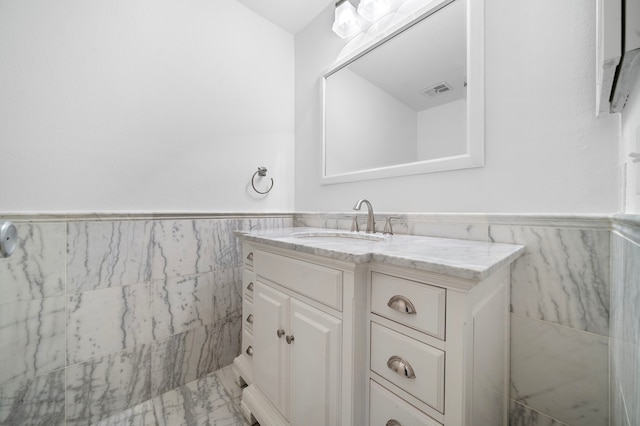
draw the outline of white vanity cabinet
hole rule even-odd
[[[255,277],[252,300],[252,378],[243,392],[241,406],[247,417],[252,416],[263,425],[299,425],[318,426],[364,424],[365,382],[364,354],[366,337],[366,321],[364,273],[366,267],[273,248],[253,244],[251,248],[254,255],[253,270]],[[359,291],[355,285],[355,275],[359,277]],[[241,362],[236,358],[235,367]],[[239,358],[247,357],[244,352]]]
[[[375,240],[346,232],[344,238],[334,231],[295,228],[248,235],[245,239],[245,268],[242,354],[234,361],[234,369],[248,386],[243,390],[241,406],[246,417],[265,426],[508,426],[510,264],[525,250],[518,245],[401,235]]]

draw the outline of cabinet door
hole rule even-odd
[[[289,377],[288,373],[289,357],[289,347],[285,342],[284,333],[288,334],[289,302],[288,296],[265,285],[258,281],[254,287],[254,302],[253,311],[254,319],[253,344],[254,348],[253,367],[253,376],[255,384],[262,392],[278,409],[285,418],[289,418]],[[278,330],[282,330],[282,335],[278,337]]]
[[[295,339],[290,343],[291,379],[291,424],[315,426],[320,425],[339,425],[340,380],[341,324],[340,320],[292,298],[290,302],[291,315],[290,322],[291,334]]]

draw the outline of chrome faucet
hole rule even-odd
[[[353,210],[359,211],[363,203],[366,204],[368,211],[366,233],[375,233],[375,223],[373,209],[371,203],[365,199],[361,199],[354,205]]]

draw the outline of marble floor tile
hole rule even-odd
[[[60,426],[64,425],[65,419],[65,373],[63,368],[48,374],[13,383],[0,387],[0,425],[5,425]]]
[[[233,399],[227,392],[221,382],[216,377],[214,373],[199,380],[190,383],[175,390],[166,393],[153,399],[157,417],[161,426],[243,426],[247,425],[242,414]]]
[[[18,246],[12,256],[3,260],[0,264],[0,304],[4,304],[55,296],[64,294],[65,290],[66,225],[62,223],[16,223],[18,239]]]
[[[22,380],[58,369],[65,366],[65,295],[36,300],[20,302],[0,306],[0,386],[4,385],[16,380]]]
[[[157,426],[161,422],[157,419],[152,400],[148,400],[140,404],[111,417],[93,424],[93,426]]]
[[[570,426],[550,417],[512,400],[510,400],[510,411],[509,426]]]
[[[98,222],[72,222],[68,223],[67,262],[67,292],[72,293],[110,287],[146,282],[151,279],[152,243],[152,221],[100,221]]]
[[[534,318],[605,336],[609,336],[609,319],[610,285],[609,274],[610,232],[605,230],[569,229],[546,227],[526,227],[490,225],[490,240],[497,242],[522,244],[526,246],[525,254],[516,260],[512,266],[512,282],[511,300],[512,312]]]
[[[153,283],[153,314],[154,318],[153,331],[153,339],[161,339],[206,325],[212,324],[214,320],[212,272],[193,276],[169,278]]]
[[[524,405],[569,425],[592,426],[608,425],[609,419],[608,338],[599,335],[578,331],[570,328],[511,314],[511,398]]]
[[[135,284],[126,286],[102,289],[69,295],[67,307],[67,355],[68,365],[83,362],[117,352],[152,340],[152,284]]]
[[[231,364],[219,369],[214,373],[219,382],[223,385],[227,392],[231,397],[233,399],[239,401],[242,394],[243,387],[238,386],[236,382],[232,364]]]

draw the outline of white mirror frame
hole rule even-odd
[[[430,6],[414,19],[389,33],[383,34],[337,62],[323,77],[322,135],[321,184],[323,185],[409,175],[439,172],[478,167],[484,166],[485,123],[484,34],[484,0],[457,0],[466,2],[467,38],[467,105],[466,154],[429,160],[350,172],[326,176],[326,129],[325,98],[327,77],[341,69],[386,41],[424,19],[450,2],[445,0],[434,6]]]

